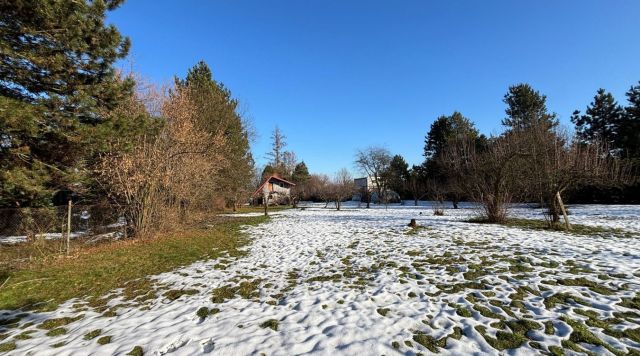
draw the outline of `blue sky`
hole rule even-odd
[[[558,114],[563,124],[570,126],[569,117],[574,109],[584,109],[600,86],[611,91],[619,102],[624,102],[624,92],[640,80],[640,0],[511,1],[356,1],[282,0],[168,1],[129,0],[107,18],[132,40],[131,59],[137,72],[158,83],[171,81],[174,74],[183,77],[188,68],[204,59],[213,70],[215,79],[223,82],[241,102],[242,109],[253,122],[259,136],[252,148],[258,164],[264,164],[271,131],[277,124],[287,136],[288,148],[304,159],[312,172],[332,174],[344,166],[356,173],[352,163],[355,150],[372,145],[385,146],[393,153],[401,154],[410,163],[421,163],[424,137],[434,119],[457,110],[471,119],[482,133],[499,133],[505,108],[502,99],[509,85],[526,82],[548,96],[548,107]]]

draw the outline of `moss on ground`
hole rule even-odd
[[[135,347],[125,355],[130,356],[143,356],[144,353],[142,347],[140,346],[135,346]]]
[[[611,295],[615,294],[615,291],[606,287],[601,284],[603,282],[595,282],[587,279],[583,277],[572,279],[558,279],[556,282],[561,285],[568,286],[581,286],[586,287],[595,292],[604,295]]]
[[[17,347],[15,342],[7,342],[3,343],[0,343],[0,352],[7,352],[15,350],[16,348]]]
[[[68,330],[62,327],[60,327],[58,328],[52,329],[47,332],[45,336],[54,337],[66,334]]]
[[[93,339],[98,336],[102,333],[102,330],[100,329],[95,329],[97,330],[93,330],[84,335],[83,339],[85,340],[89,340]]]
[[[39,325],[38,324],[38,328],[48,330],[67,325],[78,320],[82,319],[85,315],[81,314],[74,317],[67,317],[50,319],[46,320]]]
[[[262,328],[269,328],[275,331],[277,331],[279,326],[279,324],[278,320],[274,319],[270,319],[264,322],[259,325]]]
[[[171,301],[174,301],[180,298],[181,296],[186,295],[193,295],[199,292],[195,289],[183,289],[179,290],[175,289],[168,291],[163,294],[163,296]]]
[[[98,339],[97,342],[99,345],[103,345],[111,343],[112,337],[107,335],[108,336],[103,336]]]

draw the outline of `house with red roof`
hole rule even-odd
[[[270,175],[256,190],[251,197],[254,205],[264,204],[264,199],[267,199],[268,204],[279,205],[290,203],[291,195],[291,190],[296,184],[281,178],[277,175]]]

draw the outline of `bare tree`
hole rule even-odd
[[[342,201],[350,197],[352,197],[356,189],[353,178],[347,169],[343,168],[337,172],[331,184],[331,188],[330,188],[332,197],[335,202],[337,210],[340,210]]]
[[[418,206],[418,201],[423,198],[426,194],[426,188],[424,183],[424,179],[417,173],[412,170],[409,175],[409,179],[407,181],[406,185],[406,189],[410,192],[412,197],[414,201],[414,206]]]
[[[379,200],[384,203],[387,186],[385,174],[388,170],[392,159],[390,152],[386,148],[378,147],[369,147],[363,150],[358,150],[356,154],[355,163],[356,167],[363,173],[367,175],[372,181]]]
[[[588,184],[623,182],[627,180],[629,171],[622,161],[611,157],[607,146],[598,141],[588,144],[583,144],[577,137],[571,137],[563,130],[558,129],[550,130],[544,127],[533,126],[527,130],[514,134],[517,138],[520,151],[524,153],[517,167],[523,171],[522,177],[526,177],[522,190],[527,192],[529,198],[538,199],[543,207],[547,209],[547,217],[550,228],[556,226],[559,222],[561,212],[564,217],[566,229],[570,229],[569,219],[563,203],[562,196],[568,189],[575,188]]]
[[[516,176],[521,172],[516,167],[516,158],[521,154],[517,148],[512,136],[501,136],[492,139],[487,149],[480,149],[472,139],[462,139],[448,144],[442,158],[446,165],[458,176],[463,176],[467,178],[460,182],[462,188],[470,198],[482,206],[485,218],[490,222],[502,222],[506,219],[508,207],[516,193],[518,184],[522,181],[522,177]]]
[[[271,136],[272,144],[272,150],[266,154],[268,158],[270,158],[273,167],[277,169],[281,167],[284,163],[283,158],[284,152],[284,148],[287,144],[286,141],[286,137],[279,128],[280,127],[276,126]]]
[[[297,159],[296,154],[292,151],[285,151],[282,155],[282,164],[284,172],[283,172],[286,178],[286,179],[290,179],[294,171],[297,164]]]
[[[309,196],[319,200],[326,203],[325,207],[327,206],[331,198],[330,185],[330,180],[327,175],[319,174],[312,174],[309,179],[307,187]]]

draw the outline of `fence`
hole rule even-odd
[[[106,204],[92,205],[72,204],[68,206],[63,206],[40,208],[0,209],[0,245],[12,245],[30,242],[81,240],[89,243],[104,239],[115,239],[126,237],[126,224],[115,206]]]

